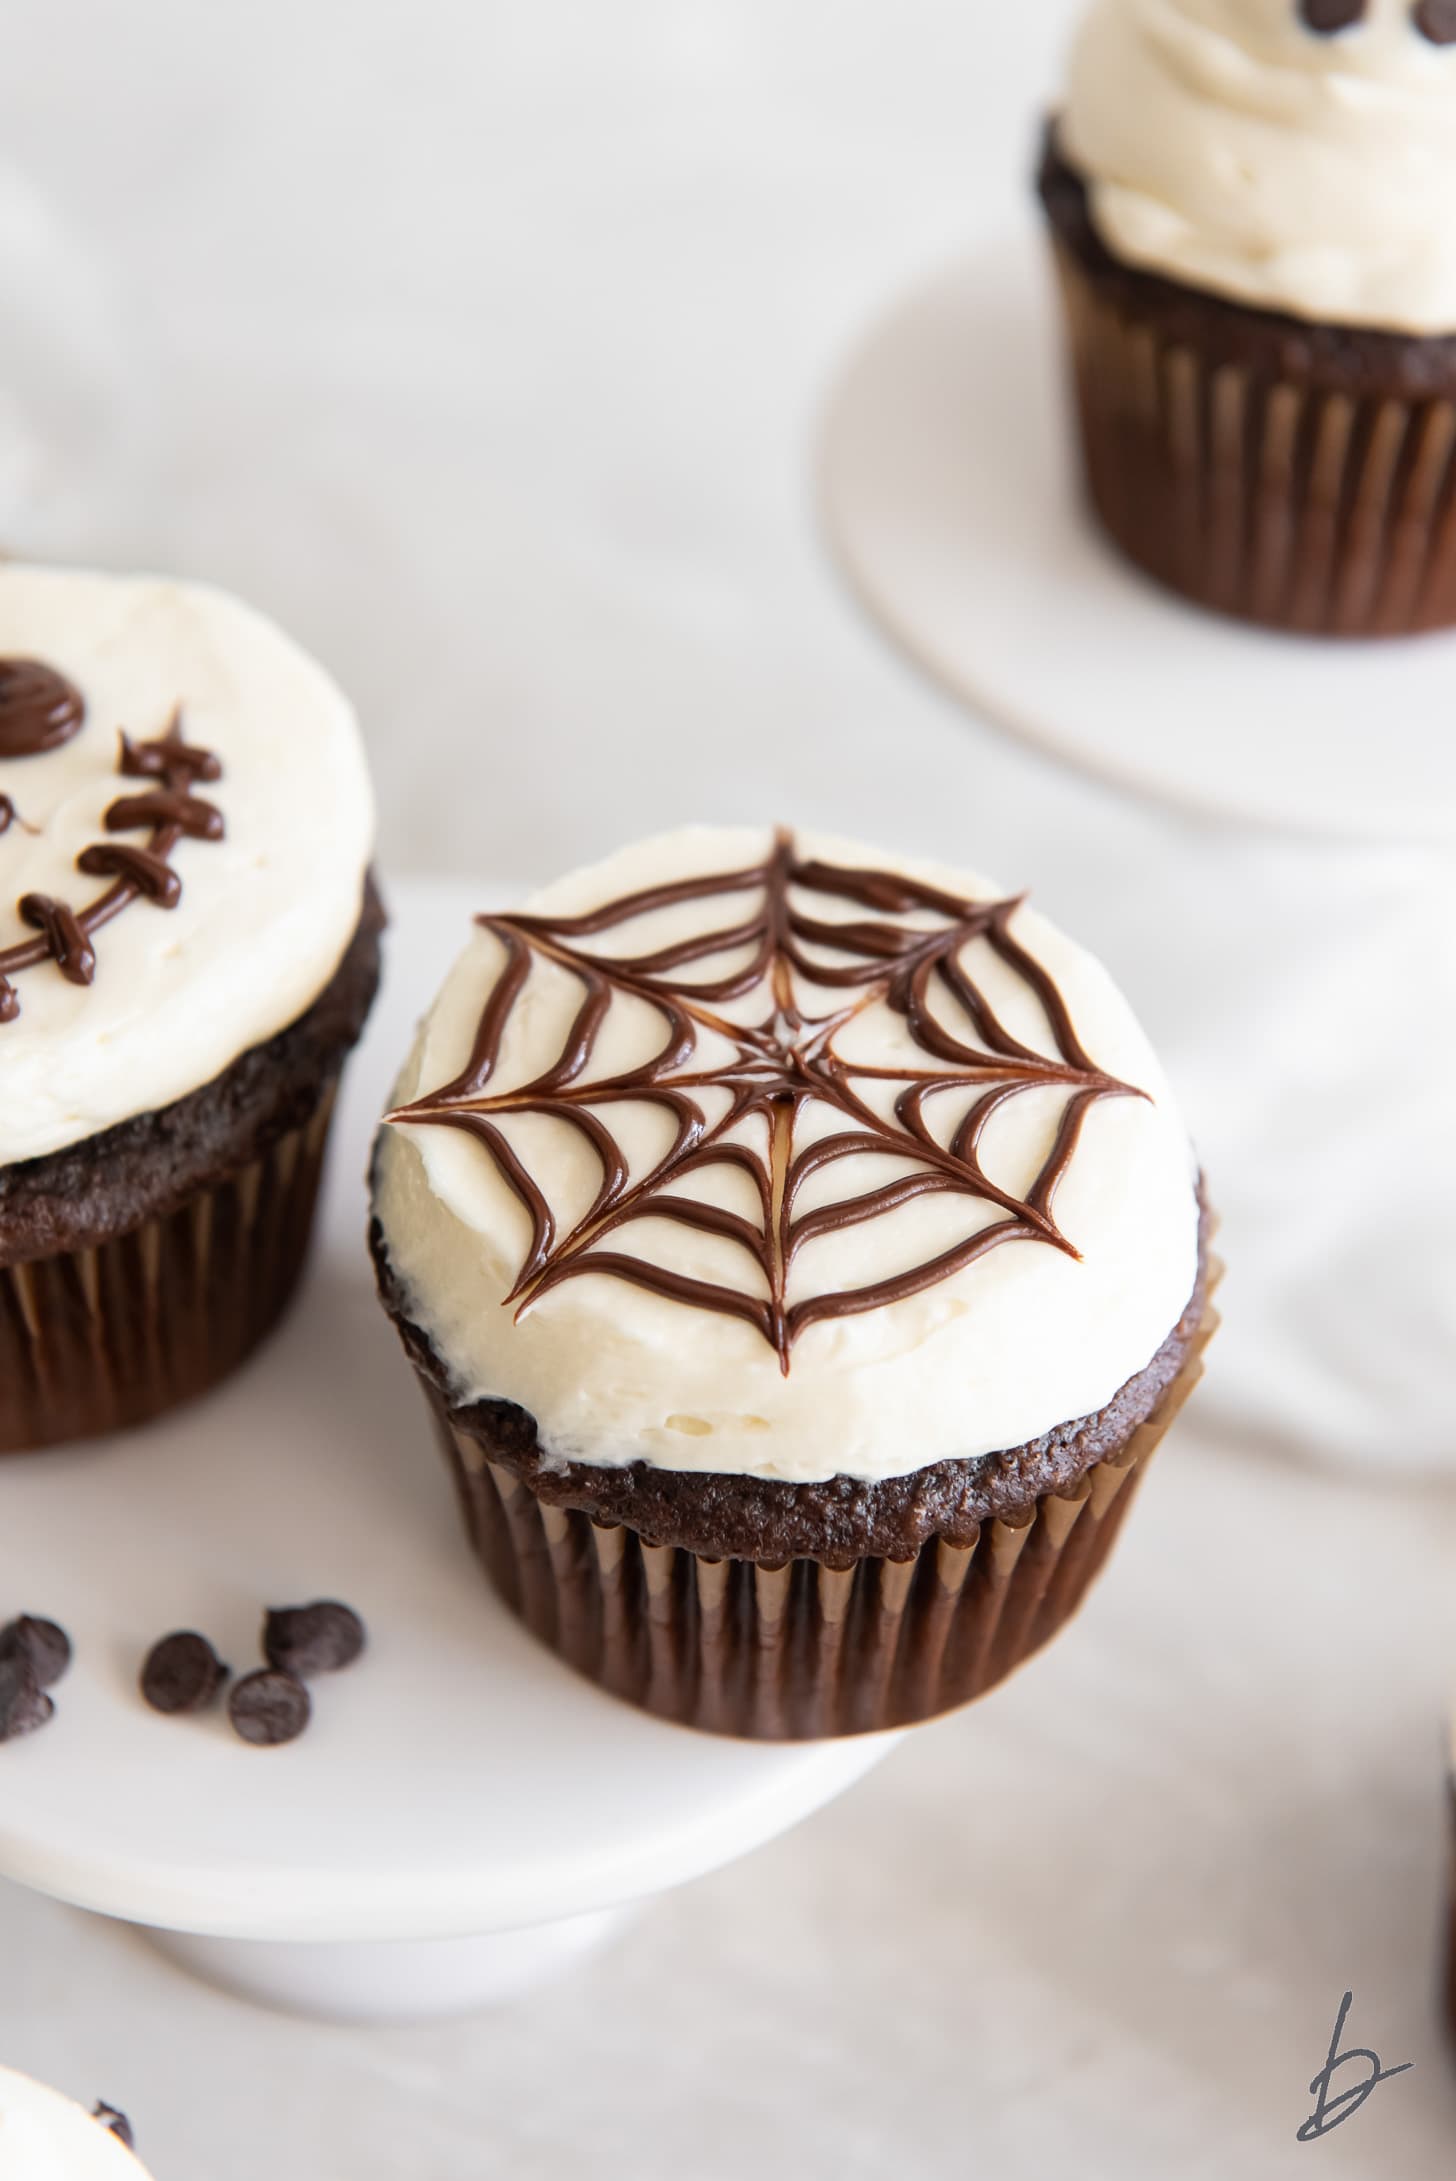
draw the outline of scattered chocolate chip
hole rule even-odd
[[[1431,42],[1438,45],[1456,44],[1456,0],[1421,0],[1415,11],[1416,28]]]
[[[1365,16],[1368,0],[1300,0],[1299,14],[1306,26],[1319,35],[1334,35],[1350,27]]]
[[[311,1701],[306,1687],[290,1673],[266,1669],[253,1672],[236,1683],[229,1696],[228,1709],[232,1725],[242,1739],[257,1746],[275,1746],[292,1741],[304,1732],[311,1715]]]
[[[54,1715],[54,1702],[42,1689],[34,1667],[24,1656],[17,1655],[0,1663],[0,1744],[15,1739],[45,1726]]]
[[[61,1679],[71,1663],[72,1649],[68,1636],[58,1624],[35,1616],[23,1615],[0,1628],[0,1664],[22,1656],[31,1666],[42,1689],[48,1689]]]
[[[342,1669],[358,1658],[365,1645],[365,1628],[358,1614],[338,1601],[318,1601],[306,1606],[268,1611],[263,1630],[263,1653],[273,1667],[304,1679]]]
[[[205,1637],[193,1631],[178,1631],[159,1640],[146,1657],[140,1677],[141,1694],[155,1711],[169,1715],[199,1712],[212,1703],[231,1670],[222,1663]]]
[[[101,2100],[93,2110],[93,2118],[104,2128],[118,2137],[128,2150],[134,2150],[135,2146],[132,2127],[125,2113]]]

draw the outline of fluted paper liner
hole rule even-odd
[[[0,1455],[133,1426],[210,1389],[243,1362],[283,1314],[304,1265],[336,1089],[336,1077],[305,1124],[278,1138],[258,1159],[168,1213],[98,1246],[0,1267]]]
[[[1069,334],[1087,485],[1101,522],[1128,557],[1159,580],[1207,607],[1269,626],[1313,634],[1367,636],[1409,633],[1456,624],[1456,398],[1403,399],[1387,393],[1353,393],[1256,370],[1168,338],[1154,311],[1145,316],[1112,297],[1071,250],[1058,243],[1056,257]]]
[[[1186,1362],[1155,1410],[1117,1453],[1095,1464],[1071,1489],[1038,1499],[1020,1523],[989,1520],[967,1546],[933,1539],[906,1561],[871,1556],[844,1570],[804,1558],[777,1565],[712,1559],[655,1544],[629,1529],[543,1503],[453,1417],[443,1393],[423,1371],[419,1377],[453,1471],[468,1529],[494,1586],[527,1627],[581,1673],[652,1713],[695,1727],[754,1739],[791,1740],[836,1737],[906,1726],[957,1708],[987,1691],[1050,1639],[1080,1604],[1116,1538],[1147,1464],[1200,1376],[1217,1317],[1210,1305]]]
[[[1454,1766],[1448,1781],[1448,1811],[1450,1826],[1450,1894],[1444,1967],[1443,1994],[1447,2031],[1456,2052],[1456,1768]]]

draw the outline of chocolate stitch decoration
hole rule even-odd
[[[225,836],[222,812],[193,793],[196,783],[220,780],[223,768],[214,753],[185,743],[179,707],[162,737],[137,744],[122,732],[117,771],[124,777],[156,783],[145,792],[117,798],[104,813],[107,834],[147,830],[145,846],[108,839],[91,844],[78,855],[75,866],[82,874],[112,882],[81,909],[39,892],[26,893],[17,904],[19,916],[39,936],[0,950],[0,1026],[13,1022],[22,1010],[11,977],[49,960],[69,982],[90,986],[97,971],[93,935],[134,902],[143,898],[164,909],[176,908],[182,893],[181,881],[169,860],[182,838],[218,842]],[[7,803],[2,833],[14,809]],[[0,681],[0,714],[3,718],[4,684]]]
[[[43,663],[24,658],[0,657],[0,759],[15,759],[43,754],[61,746],[79,732],[85,718],[85,699],[64,676]]]
[[[532,1239],[508,1298],[519,1315],[568,1278],[605,1273],[677,1302],[742,1318],[764,1335],[787,1375],[795,1339],[814,1323],[874,1310],[925,1290],[1004,1242],[1035,1241],[1078,1257],[1052,1217],[1053,1197],[1074,1155],[1088,1110],[1104,1098],[1146,1095],[1098,1070],[1082,1048],[1056,982],[1011,933],[1020,898],[975,903],[894,871],[848,867],[801,857],[791,834],[781,830],[763,864],[650,886],[578,917],[480,916],[504,950],[504,967],[482,1013],[469,1063],[455,1080],[386,1116],[391,1123],[457,1128],[480,1143],[531,1220]],[[804,1245],[886,1215],[924,1195],[958,1196],[1004,1215],[932,1258],[865,1286],[788,1299],[789,1275]],[[579,983],[583,997],[557,1059],[525,1085],[496,1095],[490,1088],[513,1011],[539,963],[555,963]],[[563,1234],[545,1194],[500,1124],[515,1115],[545,1116],[573,1126],[595,1156],[602,1178],[591,1209]],[[1022,1199],[996,1186],[979,1161],[987,1124],[1008,1101],[1033,1088],[1067,1094],[1051,1150]],[[632,1222],[668,1219],[739,1246],[766,1294],[696,1278],[605,1245]],[[753,892],[760,898],[750,914],[641,954],[611,955],[584,944],[656,910]],[[1003,1025],[962,959],[972,941],[983,941],[1039,1007],[1059,1057],[1037,1053]],[[662,1022],[661,1048],[638,1066],[593,1080],[587,1076],[602,1026],[619,996],[647,1003]],[[898,1014],[926,1062],[922,1068],[875,1067],[841,1057],[835,1042],[848,1025],[878,1006]],[[810,1177],[853,1155],[892,1157],[907,1171],[859,1195],[799,1213],[795,1206]],[[667,1115],[674,1139],[657,1164],[634,1181],[608,1121],[614,1107],[646,1103]],[[758,1222],[679,1190],[713,1166],[745,1173],[758,1198]],[[799,980],[845,1000],[829,1013],[802,1014]],[[699,983],[684,975],[693,965],[747,951],[746,963]],[[730,1042],[735,1057],[705,1066],[698,1048],[703,1031]],[[762,991],[763,1012],[747,1027],[719,1011]],[[805,897],[854,905],[864,916],[826,920]],[[826,1108],[839,1128],[801,1143],[806,1119]],[[870,1084],[898,1087],[887,1119],[863,1095]],[[956,1116],[936,1133],[931,1103],[960,1093]],[[744,1122],[762,1123],[763,1151],[740,1139]],[[726,1094],[726,1109],[710,1123],[702,1094]]]

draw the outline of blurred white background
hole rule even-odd
[[[213,577],[270,609],[329,662],[361,707],[380,787],[386,868],[469,871],[496,892],[687,816],[799,819],[999,871],[1106,953],[1176,1068],[1211,1169],[1234,1173],[1269,1102],[1321,1083],[1268,961],[1282,927],[1329,933],[1318,851],[1197,826],[1065,777],[968,718],[901,664],[848,603],[818,546],[809,473],[815,415],[850,342],[901,287],[1019,214],[1072,0],[857,0],[255,0],[247,8],[154,0],[80,10],[9,0],[0,73],[0,159],[38,195],[9,254],[0,221],[0,376],[39,423],[53,469],[14,480],[13,546]],[[923,1736],[829,1818],[668,1905],[578,1984],[495,2024],[369,2036],[285,2025],[193,1989],[120,1935],[21,1896],[0,1896],[0,2056],[137,2108],[161,2181],[475,2181],[475,2175],[995,2175],[996,2181],[1281,2174],[1313,2156],[1336,2175],[1437,2173],[1456,2120],[1429,2014],[1440,1841],[1435,1722],[1451,1649],[1438,1554],[1456,1549],[1452,1505],[1266,1469],[1223,1446],[1160,1478],[1082,1635],[988,1707]],[[1271,1159],[1241,1208],[1241,1254],[1286,1298],[1312,1253],[1357,1283],[1308,1330],[1304,1353],[1227,1373],[1270,1435],[1273,1384],[1344,1422],[1320,1375],[1358,1361],[1365,1404],[1349,1448],[1369,1450],[1369,1418],[1445,1350],[1424,1281],[1398,1341],[1365,1342],[1361,1254]],[[1352,1980],[1384,2057],[1421,2063],[1319,2152],[1293,2144],[1342,1989]],[[1361,944],[1443,872],[1386,850],[1353,859],[1344,915]],[[1239,1015],[1210,1024],[1203,949],[1216,948]],[[1206,1568],[1175,1577],[1190,1524],[1206,1542]],[[1371,1567],[1385,1569],[1399,1603],[1368,1595]],[[1243,916],[1209,919],[1220,888]]]
[[[380,782],[388,865],[540,876],[691,811],[758,820],[766,810],[883,831],[888,788],[904,845],[951,851],[999,841],[1006,806],[1037,786],[1054,800],[1043,868],[1070,813],[1034,767],[1010,759],[907,673],[856,620],[818,552],[808,489],[809,434],[829,377],[888,291],[1005,219],[1025,195],[1037,87],[1052,80],[1066,4],[846,6],[827,0],[412,0],[412,5],[270,0],[237,10],[151,0],[74,15],[44,0],[13,0],[0,93],[0,159],[24,171],[104,270],[115,354],[104,359],[141,474],[125,495],[100,478],[93,533],[110,558],[207,574],[272,610],[330,663],[360,705]],[[69,558],[93,545],[39,508],[27,531]],[[880,772],[892,756],[915,774],[899,794]]]

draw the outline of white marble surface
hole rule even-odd
[[[0,2049],[10,2062],[129,2108],[159,2181],[277,2181],[563,2181],[582,2172],[630,2181],[737,2181],[745,2173],[926,2181],[981,2173],[1001,2181],[1226,2181],[1229,2175],[1430,2181],[1450,2172],[1456,2073],[1437,2036],[1432,1995],[1444,1846],[1436,1719],[1456,1647],[1456,1509],[1264,1466],[1193,1433],[1174,1434],[1154,1468],[1108,1581],[1062,1644],[977,1709],[913,1737],[868,1781],[795,1835],[662,1902],[585,1972],[502,2013],[433,2029],[354,2031],[283,2020],[194,1986],[132,1937],[31,1896],[0,1889]],[[1355,2041],[1413,2066],[1318,2147],[1295,2142],[1345,1989],[1356,1992]]]
[[[20,253],[89,354],[37,380],[61,431],[57,474],[11,542],[214,576],[276,611],[351,685],[367,718],[393,866],[541,874],[689,813],[756,821],[766,806],[856,834],[884,832],[893,760],[896,838],[906,850],[998,863],[1113,960],[1173,1061],[1197,1031],[1198,997],[1154,935],[1218,885],[1312,921],[1311,854],[1126,805],[1003,744],[906,670],[849,608],[814,538],[806,450],[821,394],[847,343],[894,290],[1003,222],[1024,184],[1032,123],[1070,7],[906,0],[893,9],[818,0],[261,1],[241,11],[154,0],[84,12],[10,0],[0,81],[0,145],[50,207]],[[667,1903],[589,1972],[506,2017],[426,2032],[356,2034],[282,2022],[194,1988],[128,1938],[28,1896],[0,1895],[0,2057],[133,2107],[159,2181],[470,2181],[488,2169],[523,2178],[994,2173],[998,2181],[1301,2173],[1431,2177],[1449,2168],[1456,2090],[1435,2039],[1431,1995],[1440,1847],[1438,1719],[1455,1649],[1451,1494],[1335,1480],[1222,1441],[1168,1450],[1105,1592],[1058,1652],[980,1710],[915,1739],[879,1776],[807,1830]],[[1293,2143],[1342,1990],[1354,1984],[1360,2036],[1415,2066],[1319,2150]],[[0,350],[22,377],[50,329],[18,295],[0,293]],[[1185,1096],[1214,1168],[1240,1119],[1191,1078]],[[1279,1249],[1298,1210],[1272,1190],[1249,1246]],[[1364,876],[1375,903],[1411,879],[1382,851]],[[1173,877],[1153,908],[1133,877],[1153,858]],[[81,256],[55,274],[52,218]]]

